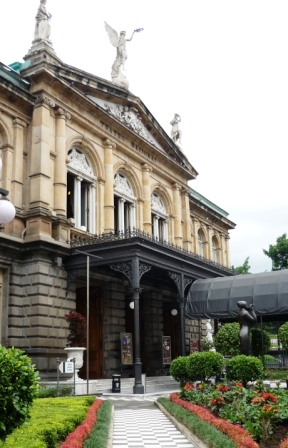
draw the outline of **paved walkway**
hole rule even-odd
[[[153,402],[158,398],[155,396],[134,397],[102,397],[112,401],[114,408],[114,420],[112,448],[197,448],[200,446],[190,442],[170,421],[156,406]]]

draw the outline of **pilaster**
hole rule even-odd
[[[56,156],[54,168],[54,210],[57,216],[58,215],[66,217],[67,210],[66,209],[66,198],[67,190],[66,192],[67,182],[66,153],[66,119],[70,119],[70,114],[66,112],[63,108],[59,107],[55,110],[55,119],[56,135],[55,142]]]
[[[28,126],[25,122],[19,118],[15,118],[13,121],[14,135],[14,144],[13,165],[13,170],[11,186],[11,201],[14,205],[16,209],[23,210],[23,193],[24,171],[24,129]]]
[[[187,250],[191,251],[192,247],[191,232],[190,215],[189,198],[188,190],[186,188],[182,188],[181,190],[182,206],[183,228],[183,248]]]
[[[52,190],[51,186],[50,165],[50,108],[55,107],[55,103],[45,96],[41,94],[38,98],[35,105],[32,122],[32,139],[30,165],[30,209],[38,207],[49,209],[53,200],[51,196]]]
[[[150,173],[152,170],[151,166],[146,163],[142,165],[142,172],[143,194],[143,198],[144,202],[143,207],[143,229],[146,233],[150,234],[152,233],[151,212],[151,188]]]
[[[108,139],[103,140],[104,148],[104,165],[105,169],[106,181],[104,195],[104,209],[105,223],[104,232],[108,233],[109,232],[114,232],[114,187],[113,164],[113,151],[116,147],[115,143]]]
[[[172,183],[173,193],[173,201],[175,220],[175,244],[181,247],[183,246],[182,228],[181,219],[181,198],[180,194],[181,188],[179,184],[175,183],[173,185]]]

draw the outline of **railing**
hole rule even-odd
[[[130,240],[133,238],[141,238],[147,241],[152,242],[160,246],[168,249],[173,250],[195,260],[200,261],[211,266],[218,268],[227,272],[231,274],[235,274],[235,272],[225,266],[208,259],[185,249],[179,246],[172,244],[168,243],[168,242],[155,237],[149,234],[134,228],[119,232],[115,232],[103,233],[100,235],[95,235],[89,234],[82,232],[71,231],[71,240],[70,242],[71,248],[90,245],[97,245],[109,242],[120,240]]]

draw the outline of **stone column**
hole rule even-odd
[[[159,217],[158,215],[154,215],[153,218],[153,236],[158,239],[159,239]]]
[[[184,223],[183,230],[183,248],[187,250],[191,251],[192,247],[191,232],[190,217],[189,196],[188,190],[186,188],[182,188],[181,192],[182,204],[182,215]]]
[[[125,200],[124,198],[118,198],[118,231],[120,232],[124,232],[125,228],[124,210],[124,206]]]
[[[129,215],[130,220],[129,225],[132,232],[135,227],[136,227],[136,205],[137,204],[134,203],[130,204],[129,209],[130,214]]]
[[[23,209],[23,193],[24,171],[24,129],[26,128],[27,124],[19,118],[15,118],[13,121],[14,133],[14,153],[13,162],[12,187],[11,201],[14,205],[16,209]]]
[[[50,164],[50,107],[55,107],[56,104],[43,95],[37,98],[34,109],[32,123],[32,138],[30,164],[30,210],[36,207],[40,207],[48,209],[50,208],[54,198],[50,197],[49,192],[52,191],[51,187]]]
[[[224,265],[225,265],[230,268],[230,254],[229,241],[230,237],[227,233],[227,235],[225,235],[226,249],[226,257],[225,257],[226,259],[224,263]]]
[[[143,231],[143,220],[144,222],[143,213],[143,205],[144,203],[142,199],[137,199],[137,211],[136,216],[137,220],[135,225],[137,230]]]
[[[114,232],[114,187],[113,164],[113,151],[116,147],[115,143],[108,139],[105,139],[103,143],[104,143],[104,160],[106,180],[104,195],[104,209],[105,223],[104,232],[108,233],[109,232]]]
[[[95,233],[95,214],[96,208],[94,205],[96,201],[96,186],[94,182],[90,187],[89,196],[89,232],[93,234]],[[91,212],[94,211],[94,213]]]
[[[209,225],[207,225],[207,235],[208,239],[207,244],[208,242],[207,249],[207,258],[213,261],[213,255],[212,242],[212,238],[213,230],[211,226]]]
[[[54,170],[54,209],[57,215],[64,216],[66,217],[67,210],[66,209],[66,196],[67,178],[66,155],[66,118],[70,119],[70,114],[66,112],[63,108],[60,107],[55,110],[56,124],[56,139],[55,143],[56,155]]]
[[[174,207],[175,223],[175,233],[174,237],[175,241],[175,244],[181,247],[183,246],[182,230],[181,217],[181,201],[180,192],[181,188],[179,184],[175,183],[172,185],[173,191],[173,203]]]
[[[194,236],[194,246],[192,250],[194,250],[195,253],[198,253],[198,219],[193,217],[192,220],[192,224]]]
[[[144,201],[143,208],[143,229],[145,233],[151,234],[152,230],[151,217],[151,200],[150,179],[150,173],[153,169],[146,163],[142,165],[142,173],[143,193],[143,197]]]
[[[74,207],[75,213],[74,217],[75,221],[75,227],[79,229],[81,228],[81,183],[83,179],[79,176],[78,176],[74,178]]]
[[[2,144],[2,188],[8,190],[10,194],[11,193],[13,166],[13,158],[14,148],[12,145],[8,144],[4,144],[3,146]],[[9,195],[8,197],[10,201],[12,201],[12,197]]]
[[[104,209],[104,200],[105,184],[105,180],[101,178],[100,178],[96,181],[98,182],[97,193],[97,204],[98,204],[96,216],[96,224],[97,228],[96,229],[96,233],[102,234],[104,231],[105,222]]]

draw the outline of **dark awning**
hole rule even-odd
[[[256,274],[244,275],[237,275],[233,277],[220,277],[201,280],[196,280],[191,287],[187,297],[188,301],[186,307],[186,316],[191,319],[204,319],[208,318],[223,319],[235,318],[239,309],[237,305],[238,300],[246,301],[248,305],[253,303],[255,312],[258,316],[288,314],[288,270],[281,270]]]

